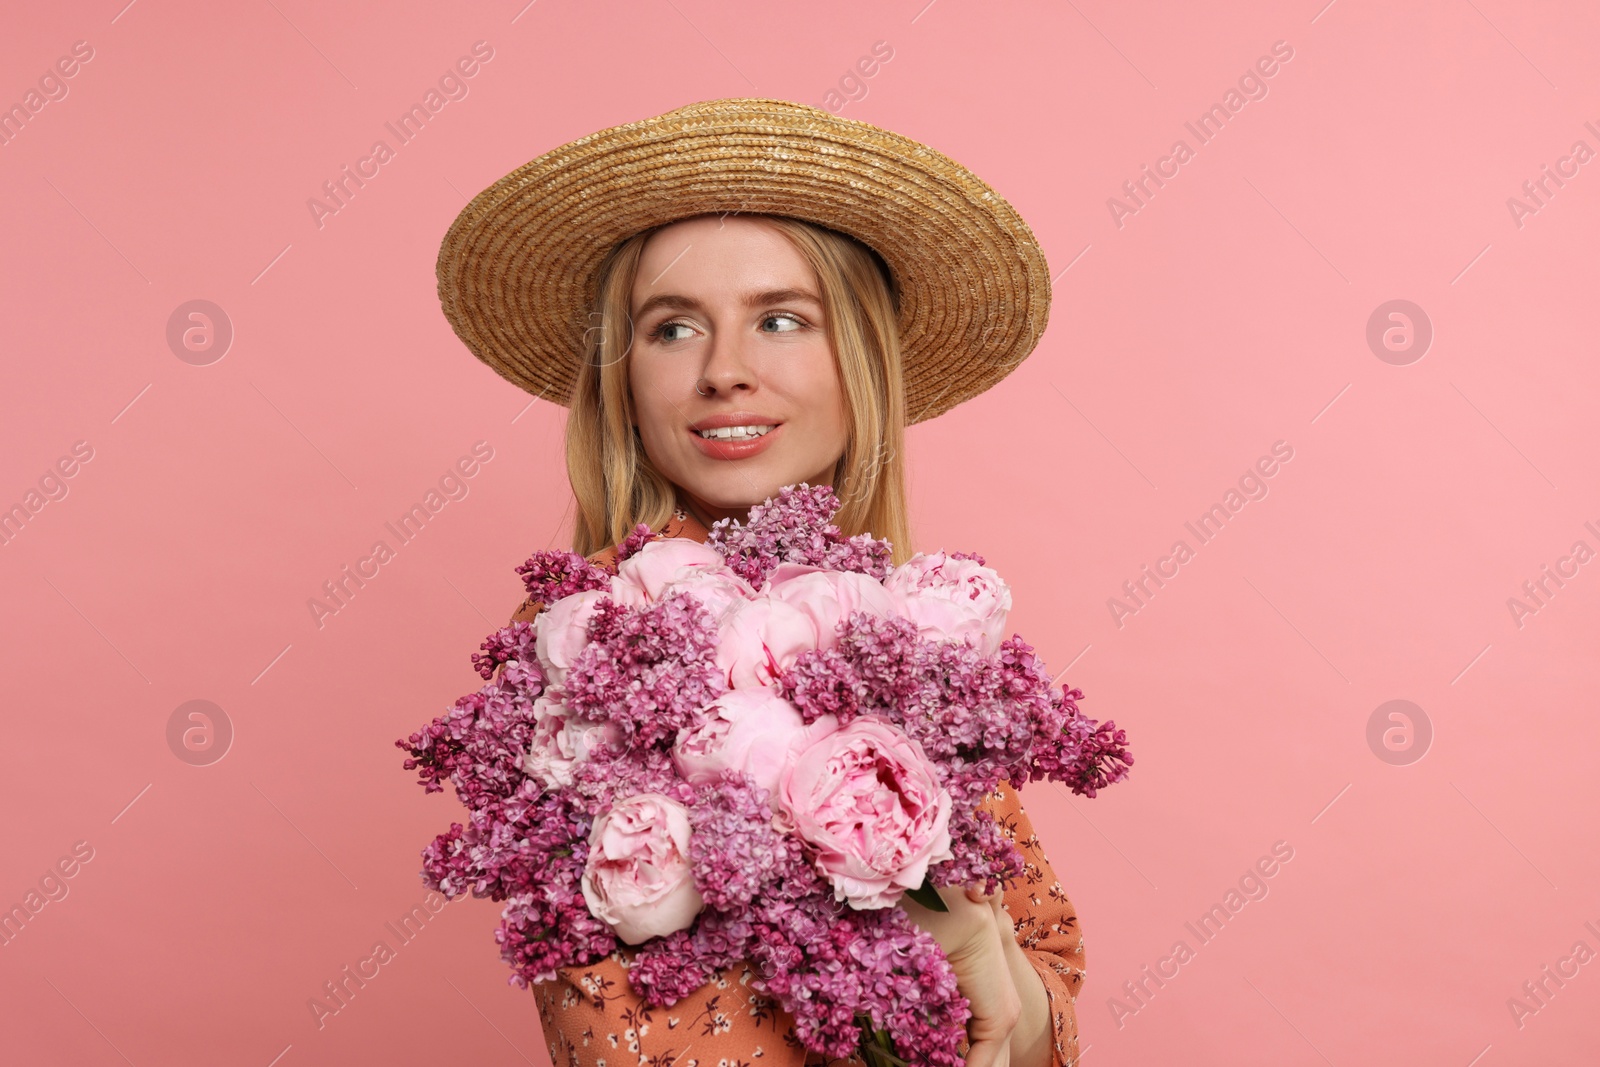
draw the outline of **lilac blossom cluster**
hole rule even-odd
[[[830,521],[839,504],[830,487],[800,484],[751,509],[747,523],[717,522],[707,542],[659,537],[641,523],[622,544],[608,569],[570,552],[542,551],[517,569],[542,614],[492,633],[472,660],[487,684],[398,745],[428,793],[451,781],[468,814],[424,849],[423,882],[450,897],[469,893],[505,902],[496,940],[518,986],[553,980],[561,968],[589,964],[631,945],[630,985],[649,1005],[671,1005],[743,959],[755,966],[753,985],[789,1011],[804,1046],[834,1058],[868,1046],[893,1050],[909,1064],[959,1065],[969,1007],[937,942],[894,904],[933,887],[981,883],[989,893],[1023,872],[1020,855],[982,804],[998,783],[1050,779],[1088,796],[1125,776],[1132,761],[1123,731],[1079,712],[1080,689],[1055,689],[1033,648],[1018,635],[1003,636],[1011,594],[976,553],[920,554],[895,567],[887,541],[845,536]]]

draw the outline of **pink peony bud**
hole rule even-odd
[[[811,621],[816,631],[816,648],[827,649],[837,645],[836,626],[853,611],[865,611],[885,618],[898,612],[894,598],[876,578],[856,572],[834,571],[819,567],[784,561],[778,565],[769,576],[763,591],[774,600],[781,601],[797,609]]]
[[[549,790],[570,787],[573,783],[573,768],[577,763],[590,758],[591,753],[602,747],[616,748],[621,743],[621,730],[615,723],[590,721],[576,717],[560,700],[560,689],[551,689],[542,694],[533,704],[534,724],[529,750],[523,754],[522,770]]]
[[[592,915],[611,926],[622,941],[633,945],[689,927],[704,905],[693,879],[689,859],[691,827],[686,808],[662,794],[642,793],[619,800],[593,823],[589,837],[590,850],[579,886]]]
[[[994,570],[971,559],[952,559],[943,552],[928,554],[919,553],[891,571],[883,583],[892,596],[898,612],[916,624],[922,637],[933,640],[969,638],[984,655],[994,655],[1005,637],[1006,621],[1013,600],[1008,586]]]
[[[800,653],[816,647],[817,638],[815,625],[805,613],[790,604],[766,596],[753,600],[732,604],[720,620],[716,657],[729,688],[750,688],[774,685],[782,672],[792,666]]]
[[[893,906],[905,890],[921,886],[930,866],[953,858],[949,823],[952,801],[919,744],[883,718],[861,715],[841,729],[831,714],[813,722],[811,738],[792,749],[780,776],[774,802],[779,828],[793,832],[809,847],[819,871],[833,884],[836,898],[859,910]]]
[[[647,543],[639,550],[618,564],[617,578],[638,590],[648,603],[662,599],[664,586],[675,579],[687,577],[699,569],[728,570],[720,553],[711,545],[688,538],[658,538]]]
[[[719,620],[736,607],[756,598],[756,592],[745,580],[728,568],[690,567],[681,572],[682,576],[669,580],[659,590],[661,599],[680,592],[686,592],[698,600],[713,618]]]
[[[582,591],[562,598],[547,606],[534,617],[535,651],[549,684],[556,685],[562,682],[573,661],[589,642],[586,627],[599,601],[607,597],[625,606],[638,607],[645,605],[644,594],[633,586],[614,577],[609,589]]]
[[[714,781],[723,770],[732,769],[750,774],[758,785],[770,792],[776,789],[778,776],[790,749],[805,733],[805,725],[798,710],[770,687],[729,690],[705,708],[698,723],[680,731],[673,752],[673,762],[686,780],[695,784]]]

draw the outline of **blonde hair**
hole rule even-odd
[[[895,297],[888,270],[877,253],[847,234],[782,216],[754,215],[786,236],[815,272],[844,397],[849,433],[831,483],[842,504],[832,520],[846,536],[865,533],[893,542],[893,563],[903,563],[912,553],[902,454],[905,422],[905,394]],[[638,522],[659,530],[677,506],[677,487],[651,464],[634,424],[626,358],[632,343],[630,299],[645,241],[661,227],[654,227],[620,242],[604,262],[566,426],[566,464],[576,504],[572,550],[587,556],[620,543]]]

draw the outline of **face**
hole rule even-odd
[[[702,523],[731,516],[743,521],[751,507],[793,483],[829,484],[847,443],[847,412],[815,274],[797,250],[778,231],[755,216],[708,216],[677,222],[653,234],[644,247],[630,301],[634,332],[627,368],[637,424],[645,452],[658,470],[671,480]],[[708,440],[696,431],[725,428]],[[747,436],[738,427],[752,428],[760,437]]]

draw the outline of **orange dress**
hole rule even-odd
[[[560,969],[557,979],[532,987],[554,1067],[800,1067],[828,1063],[820,1054],[806,1052],[794,1034],[792,1017],[773,1000],[748,987],[756,973],[745,963],[722,970],[711,982],[669,1007],[649,1007],[633,991],[626,976],[632,949],[619,943],[617,951],[597,963]],[[1045,988],[1053,1031],[1052,1067],[1074,1067],[1079,1055],[1075,1002],[1085,976],[1084,944],[1075,910],[1045,855],[1014,788],[1003,780],[985,802],[1004,832],[1017,846],[1025,863],[1024,874],[1005,890],[1004,902],[1015,927],[1015,936]],[[658,532],[665,536],[707,541],[709,530],[681,509]],[[531,621],[544,605],[526,599],[511,621]],[[614,546],[589,558],[607,565],[617,553]],[[842,1067],[863,1067],[859,1058],[831,1062]]]

